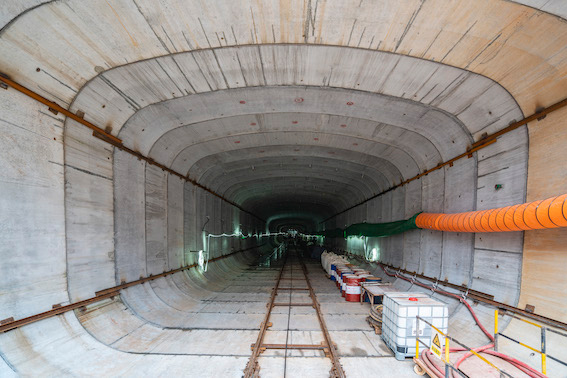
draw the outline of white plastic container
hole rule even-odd
[[[423,293],[399,292],[386,293],[383,298],[382,338],[388,346],[394,352],[396,359],[402,360],[406,357],[415,355],[417,323],[416,315],[426,320],[443,332],[447,334],[448,324],[448,308],[446,304],[434,299]],[[432,328],[424,322],[420,322],[419,327],[419,339],[429,346],[432,332]],[[423,343],[419,345],[423,348]]]

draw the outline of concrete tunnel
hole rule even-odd
[[[366,321],[371,305],[345,302],[317,260],[297,248],[288,248],[287,259],[280,255],[284,237],[264,235],[295,230],[306,235],[360,223],[383,223],[407,219],[418,213],[453,213],[493,209],[567,194],[565,155],[567,132],[567,3],[557,0],[384,0],[345,2],[330,0],[261,1],[135,0],[4,0],[0,6],[0,255],[0,377],[121,376],[270,377],[294,376],[415,377],[413,360],[399,361]],[[447,232],[417,229],[386,237],[318,237],[317,242],[401,291],[426,294],[449,307],[448,335],[473,348],[490,343],[463,302],[467,302],[490,335],[494,333],[495,310],[500,309],[499,324],[499,350],[542,373],[541,326],[548,330],[545,346],[547,377],[567,377],[567,236],[565,228],[529,230],[521,232]],[[307,292],[273,292],[280,276],[286,285],[311,286],[315,307],[269,306],[274,302],[308,300]],[[248,368],[269,309],[270,325],[263,343],[285,343],[285,350],[269,349],[258,355],[253,375]],[[469,377],[499,377],[499,372],[473,356],[460,365]],[[486,355],[494,364],[518,377],[533,376],[494,356]],[[329,333],[327,350],[287,350],[290,344],[320,344]],[[453,293],[463,299],[441,295],[437,288]],[[333,372],[334,361],[339,361],[342,373]],[[327,333],[316,319],[321,314]]]

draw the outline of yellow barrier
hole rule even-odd
[[[495,344],[494,350],[498,352],[498,337],[500,336],[505,338],[520,345],[541,355],[541,370],[544,375],[547,374],[547,357],[548,357],[557,362],[567,366],[567,363],[556,358],[548,355],[546,351],[546,332],[549,331],[560,335],[567,338],[567,335],[564,334],[545,327],[536,323],[527,320],[510,314],[506,314],[506,315],[518,320],[539,328],[541,329],[541,350],[539,350],[526,344],[501,333],[498,329],[498,322],[499,310],[495,310],[494,320],[495,328],[494,332]]]
[[[469,347],[441,331],[423,318],[416,316],[416,355],[415,359],[417,364],[419,360],[419,345],[420,343],[427,347],[427,344],[419,339],[419,323],[422,321],[443,336],[445,340],[445,348],[444,359],[441,358],[445,365],[445,376],[449,376],[450,370],[456,371],[460,376],[467,377],[464,373],[454,366],[450,361],[450,348],[449,343],[451,341],[461,346],[487,364],[498,371],[501,376],[505,376],[513,378],[513,376],[501,369],[473,350]],[[498,330],[497,319],[495,322],[495,329]]]

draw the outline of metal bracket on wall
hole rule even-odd
[[[541,121],[549,114],[566,106],[567,106],[567,98],[566,98],[546,108],[537,108],[535,113],[519,121],[515,121],[505,128],[497,132],[490,135],[483,135],[480,140],[474,143],[463,153],[443,163],[438,164],[437,166],[389,188],[388,189],[343,210],[331,216],[320,222],[321,224],[335,217],[389,192],[395,189],[427,175],[432,172],[447,166],[452,167],[454,162],[465,157],[469,158],[473,158],[473,153],[496,142],[497,138],[522,126],[528,123],[536,120]]]
[[[190,183],[202,189],[233,206],[265,223],[265,220],[250,212],[244,209],[238,205],[212,190],[198,183],[194,180],[171,169],[136,151],[124,146],[123,141],[95,125],[89,122],[84,119],[85,112],[79,111],[75,114],[29,89],[10,79],[7,75],[0,72],[0,85],[7,90],[8,86],[47,106],[49,111],[55,114],[61,113],[67,117],[93,130],[93,136],[114,146],[119,149],[147,162],[148,164],[153,165]]]

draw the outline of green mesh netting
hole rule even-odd
[[[323,231],[318,233],[319,235],[332,238],[343,237],[344,237],[344,230],[339,228],[337,228],[335,229]]]
[[[321,232],[318,234],[327,237],[342,237],[355,236],[378,237],[385,237],[401,233],[418,228],[415,221],[418,214],[417,214],[407,220],[384,223],[360,223],[351,225],[344,230],[342,229],[335,229]]]

